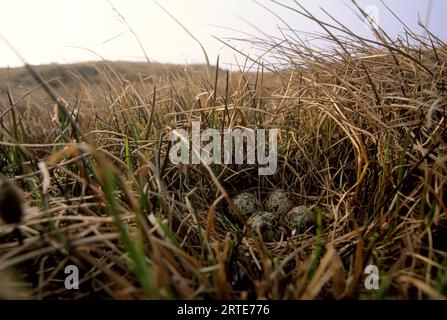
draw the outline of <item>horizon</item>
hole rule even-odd
[[[98,1],[91,3],[85,0],[75,2],[48,0],[32,3],[21,0],[6,4],[6,0],[0,0],[6,9],[0,12],[0,35],[7,39],[29,64],[36,65],[56,63],[60,64],[96,61],[100,60],[138,62],[148,61],[166,64],[206,64],[204,54],[196,40],[183,29],[169,14],[177,19],[205,48],[211,65],[215,65],[219,55],[221,67],[228,68],[243,63],[245,58],[220,41],[227,42],[255,58],[263,52],[248,41],[255,37],[261,38],[267,35],[281,37],[281,31],[284,31],[284,24],[268,11],[264,6],[281,16],[294,30],[306,30],[302,37],[309,40],[313,33],[321,32],[315,24],[305,19],[293,11],[271,1],[246,1],[242,3],[232,0],[223,3],[215,1],[194,0],[186,3],[178,0],[168,0],[158,1],[168,14],[153,1],[136,0],[127,2],[109,1]],[[422,2],[397,0],[387,4],[412,30],[418,29],[417,22],[418,17],[425,23],[429,25],[429,29],[443,40],[447,39],[447,32],[443,27],[447,21],[447,2],[439,0],[431,0]],[[371,38],[371,33],[360,18],[354,16],[349,8],[353,6],[349,1],[312,1],[306,0],[299,3],[318,17],[324,17],[321,7],[333,15],[356,33]],[[379,25],[394,38],[402,31],[403,27],[379,1],[363,0],[357,3],[364,9],[372,7],[379,19]],[[3,58],[0,62],[0,68],[24,66],[0,37],[0,49],[3,53]],[[279,1],[284,5],[298,8],[292,1]],[[29,10],[23,11],[25,5]],[[242,42],[236,39],[247,39]],[[325,21],[330,21],[326,15]]]

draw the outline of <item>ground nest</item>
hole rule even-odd
[[[0,197],[0,298],[67,299],[105,298],[124,299],[160,298],[165,299],[444,299],[447,295],[447,158],[447,100],[446,77],[447,45],[426,28],[420,35],[406,28],[403,36],[394,40],[382,30],[373,30],[374,39],[365,39],[337,23],[331,27],[302,10],[301,14],[325,27],[319,38],[329,43],[323,49],[298,40],[296,31],[284,30],[284,39],[269,37],[253,41],[267,55],[253,61],[253,68],[232,72],[210,66],[194,67],[152,66],[157,76],[148,83],[142,75],[124,76],[119,63],[104,61],[91,65],[98,72],[82,74],[74,66],[64,75],[64,85],[50,90],[38,76],[26,89],[13,87],[0,89],[0,168],[4,177],[18,197]],[[258,164],[244,164],[173,163],[168,156],[175,144],[168,138],[173,129],[192,130],[193,122],[198,121],[201,128],[228,129],[277,129],[277,167],[273,175],[258,175]],[[79,290],[66,290],[67,265],[79,268]],[[378,270],[378,287],[367,286],[368,270]]]

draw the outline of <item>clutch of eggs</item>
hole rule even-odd
[[[234,203],[239,209],[243,216],[248,219],[247,222],[248,226],[261,237],[265,241],[274,241],[279,239],[281,222],[292,231],[292,235],[301,233],[310,227],[315,224],[315,211],[313,206],[308,207],[303,205],[296,206],[291,193],[281,189],[276,189],[269,194],[264,204],[264,209],[261,202],[253,193],[243,192],[237,195],[232,199]],[[235,213],[232,209],[231,211],[235,216]]]

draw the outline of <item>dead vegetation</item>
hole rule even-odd
[[[27,296],[39,299],[79,299],[96,297],[125,298],[182,298],[357,299],[444,299],[447,295],[447,217],[446,72],[447,46],[427,30],[421,35],[407,29],[399,39],[393,40],[382,30],[375,30],[374,41],[359,37],[336,21],[331,25],[318,21],[301,7],[300,12],[321,25],[330,49],[319,50],[300,41],[300,35],[290,29],[283,39],[251,39],[281,64],[256,61],[255,72],[236,75],[217,68],[213,70],[185,68],[174,75],[172,70],[167,70],[155,82],[143,77],[127,78],[114,62],[102,62],[94,85],[79,71],[65,71],[74,74],[76,88],[55,88],[66,103],[60,103],[73,117],[70,123],[64,113],[49,114],[53,111],[32,98],[42,89],[19,95],[13,90],[5,88],[0,115],[0,169],[22,188],[35,212],[19,226],[22,239],[15,233],[6,232],[10,226],[0,225],[0,272],[14,272],[28,285]],[[173,166],[167,157],[170,146],[167,137],[171,128],[190,128],[192,120],[200,120],[203,128],[278,128],[278,171],[273,176],[258,176],[256,166],[193,165]],[[262,200],[269,191],[280,188],[291,191],[301,204],[318,204],[321,210],[315,226],[302,234],[292,236],[284,231],[280,241],[267,243],[244,231],[242,223],[228,215],[228,196],[244,191],[255,192]],[[68,291],[63,287],[64,267],[70,264],[76,264],[81,270],[80,290]],[[372,263],[380,269],[380,289],[366,291],[364,268]],[[29,101],[18,110],[16,105],[25,99]],[[247,56],[247,66],[254,62]]]

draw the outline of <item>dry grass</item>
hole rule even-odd
[[[217,68],[209,72],[203,67],[161,68],[156,78],[123,74],[132,66],[106,62],[93,65],[94,77],[72,66],[59,68],[75,79],[54,88],[66,103],[60,103],[73,117],[75,126],[67,120],[67,115],[45,105],[39,88],[21,94],[12,86],[3,92],[0,125],[0,169],[22,188],[35,213],[20,225],[21,239],[5,225],[0,227],[0,279],[11,279],[11,268],[28,286],[26,296],[41,299],[59,298],[78,299],[97,297],[124,298],[176,298],[363,299],[441,299],[447,297],[447,215],[446,74],[447,46],[427,30],[423,36],[407,30],[401,38],[392,41],[383,30],[377,30],[374,41],[361,38],[334,21],[334,26],[322,24],[330,49],[320,50],[308,46],[291,30],[283,38],[250,39],[282,64],[259,64],[256,73],[230,73]],[[193,165],[175,166],[168,161],[168,134],[171,128],[190,128],[192,120],[200,120],[203,128],[279,128],[278,172],[271,176],[258,176],[256,166]],[[290,190],[302,204],[318,204],[322,210],[317,225],[300,235],[291,236],[285,230],[280,242],[264,243],[254,235],[245,232],[241,223],[228,215],[227,196],[243,191],[254,191],[262,198],[276,187]],[[63,286],[64,266],[75,263],[82,270],[80,290],[68,291]],[[365,290],[363,269],[370,264],[376,264],[380,271],[380,290]],[[23,296],[24,289],[9,284],[7,293],[0,290],[0,296]],[[56,73],[44,79],[60,76]],[[303,8],[300,14],[309,15]]]

